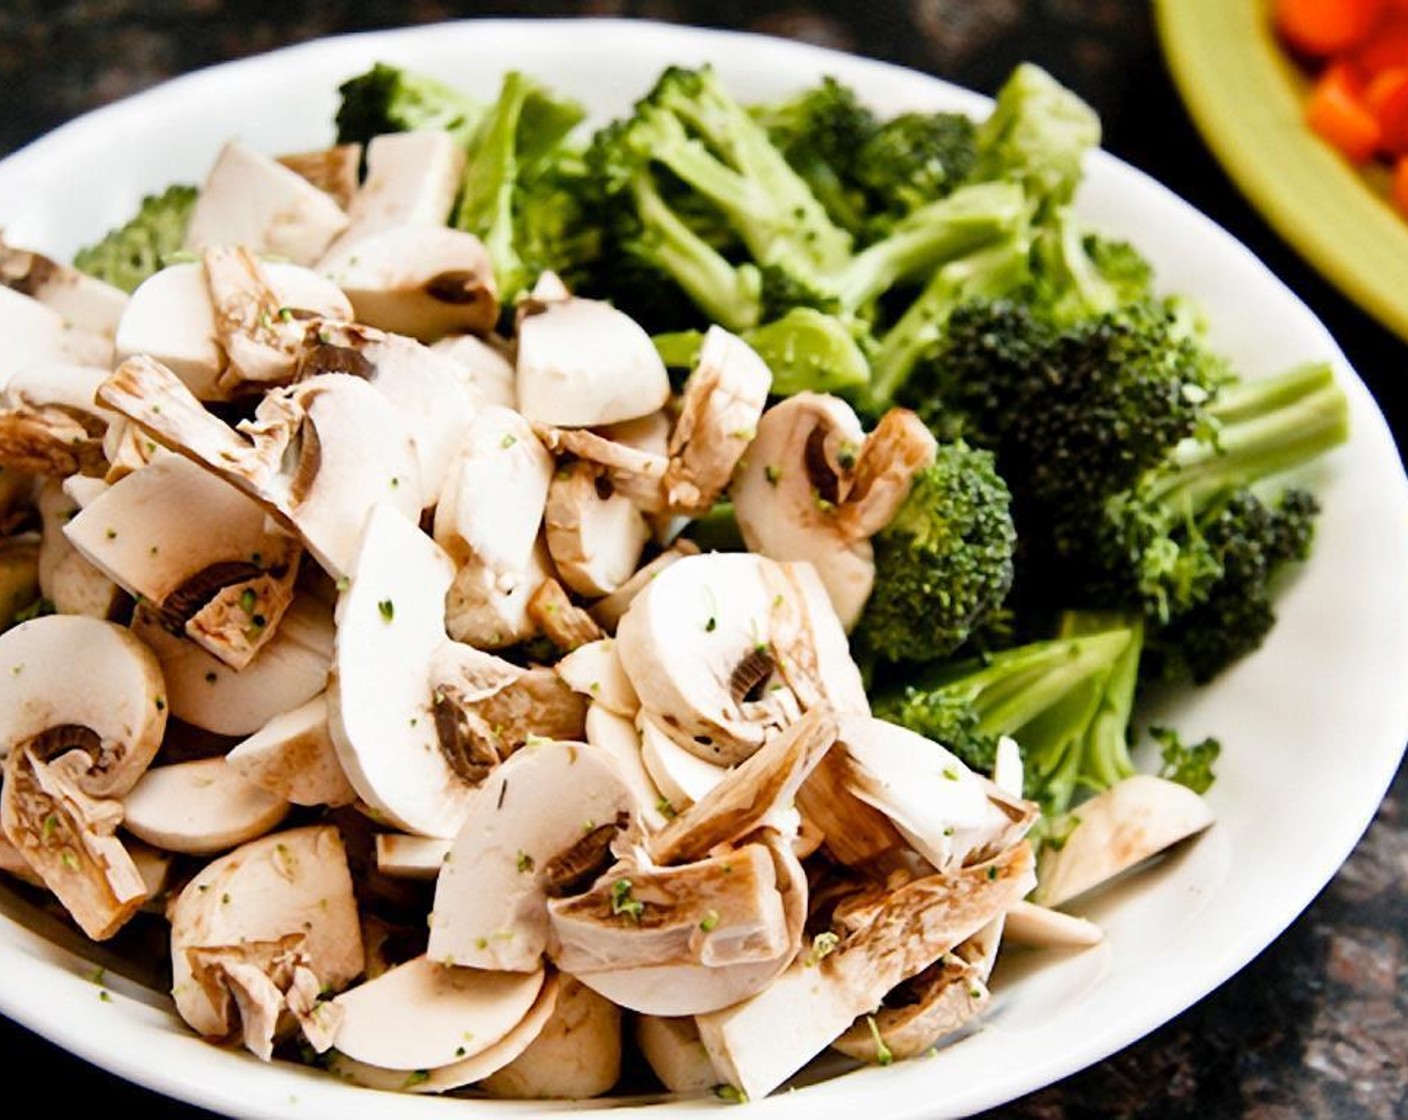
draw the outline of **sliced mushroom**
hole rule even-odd
[[[300,1019],[316,1024],[312,1008],[303,1004],[310,981],[313,995],[339,992],[363,970],[363,948],[351,878],[341,837],[334,826],[318,825],[276,833],[247,843],[207,864],[184,888],[171,908],[172,994],[181,1017],[199,1034],[220,1040],[239,1030],[255,1053],[267,1053],[270,1037],[243,1020],[245,1008],[258,1011],[261,1021],[282,1030],[283,1010],[303,1009]],[[242,1001],[240,993],[263,995],[262,1008],[247,997]],[[266,973],[267,985],[260,985],[250,971]]]
[[[326,192],[345,212],[358,190],[362,150],[361,143],[346,143],[323,149],[288,154],[277,157],[277,162],[298,174],[313,186]]]
[[[728,771],[726,767],[706,761],[680,746],[649,717],[643,714],[638,717],[641,759],[643,766],[670,806],[671,813],[676,813],[701,799],[720,782]]]
[[[431,348],[454,363],[481,398],[484,404],[516,409],[516,374],[513,365],[501,351],[474,334],[448,335],[433,343]]]
[[[538,633],[538,626],[528,611],[528,604],[536,587],[554,574],[546,545],[540,536],[535,542],[520,573],[498,576],[492,567],[472,562],[459,569],[447,596],[445,607],[447,629],[454,639],[488,650],[502,649],[530,639]]]
[[[367,176],[347,208],[351,225],[343,238],[357,238],[367,231],[398,225],[445,226],[448,222],[460,186],[465,153],[448,132],[431,129],[399,133],[386,133],[372,138],[366,149]]]
[[[1096,924],[1086,919],[1036,904],[1022,899],[1006,913],[1005,934],[1008,940],[1021,945],[1039,948],[1078,948],[1097,944],[1104,939],[1104,931]]]
[[[58,362],[40,361],[12,373],[4,382],[0,400],[0,466],[58,478],[80,473],[100,478],[107,469],[103,439],[111,413],[94,405],[94,393],[107,375],[106,370]]]
[[[342,770],[328,727],[328,711],[326,693],[320,693],[309,701],[274,717],[257,731],[234,747],[225,758],[226,762],[248,781],[293,804],[341,806],[354,802],[357,795]]]
[[[39,361],[56,361],[64,359],[64,320],[60,314],[31,297],[0,284],[0,337],[5,338],[6,344],[0,356],[0,383],[5,382],[13,373]]]
[[[751,1099],[760,1099],[778,1086],[847,1029],[857,1017],[873,1012],[885,995],[903,981],[922,971],[1029,891],[1034,883],[1032,852],[1024,842],[987,865],[966,868],[952,876],[936,875],[912,881],[888,893],[867,915],[868,919],[819,960],[815,954],[798,957],[779,978],[757,995],[731,1007],[698,1017],[701,1036],[719,1073]]]
[[[887,815],[910,843],[939,872],[950,872],[969,863],[981,862],[1012,846],[1028,831],[1039,815],[1039,807],[1006,793],[992,781],[976,773],[945,748],[905,728],[879,720],[866,718],[846,720],[842,733],[850,766],[847,775],[847,787],[859,798]]]
[[[524,747],[496,769],[471,795],[451,856],[440,873],[430,925],[429,954],[434,960],[478,968],[529,970],[537,968],[549,940],[548,893],[559,882],[591,876],[619,830],[630,830],[639,810],[628,782],[608,754],[584,745],[552,742]]]
[[[485,1079],[520,1056],[542,1032],[555,1010],[562,979],[556,972],[549,972],[532,1006],[519,1022],[498,1040],[478,1053],[441,1066],[410,1072],[391,1070],[358,1061],[334,1051],[328,1068],[338,1076],[354,1084],[381,1090],[425,1094],[447,1092]]]
[[[699,1093],[720,1084],[720,1078],[700,1037],[698,1028],[693,1017],[668,1017],[641,1015],[636,1018],[635,1042],[653,1072],[667,1090],[677,1093]]]
[[[299,596],[287,610],[276,634],[244,670],[234,670],[193,642],[170,632],[160,614],[140,606],[133,615],[132,632],[154,653],[160,663],[167,689],[166,702],[176,718],[218,735],[245,736],[253,734],[277,716],[307,702],[326,689],[334,636],[333,620],[326,606],[307,596]]]
[[[706,331],[698,364],[684,385],[681,410],[669,443],[670,465],[664,480],[667,505],[673,511],[693,516],[708,511],[727,487],[746,449],[754,439],[772,381],[771,370],[743,340],[716,325]]]
[[[914,476],[934,461],[937,446],[934,436],[916,414],[906,409],[894,408],[885,413],[862,446],[849,487],[836,512],[838,524],[843,535],[850,539],[873,536],[891,522],[908,496]]]
[[[622,1050],[620,1009],[567,974],[560,976],[557,1005],[538,1036],[522,1054],[481,1082],[480,1088],[491,1096],[504,1098],[584,1100],[608,1092],[620,1078]]]
[[[950,953],[887,995],[884,1006],[863,1017],[832,1043],[835,1049],[859,1061],[883,1064],[922,1055],[976,1018],[990,1003],[990,993],[975,967]]]
[[[234,139],[225,144],[201,187],[186,235],[185,248],[198,253],[212,246],[236,245],[305,265],[315,262],[348,223],[348,216],[327,193],[315,187],[296,172]]]
[[[126,293],[101,280],[33,251],[9,245],[0,236],[0,285],[34,299],[58,314],[70,326],[111,340],[127,300]]]
[[[37,872],[19,849],[0,830],[0,871],[36,888],[47,889],[43,877]]]
[[[798,790],[797,805],[805,820],[819,831],[831,857],[844,866],[885,871],[909,850],[908,843],[888,816],[856,796],[849,786],[852,765],[844,749],[828,752]]]
[[[395,833],[378,833],[375,837],[375,857],[377,869],[380,873],[396,878],[435,879],[450,855],[453,843],[449,840]]]
[[[560,650],[567,653],[602,639],[602,631],[590,614],[574,603],[557,580],[549,578],[542,581],[529,598],[526,611],[543,635]]]
[[[639,694],[643,711],[681,746],[705,760],[725,765],[740,761],[757,749],[771,731],[795,719],[806,708],[825,702],[839,712],[868,712],[868,703],[843,633],[810,566],[778,564],[758,555],[717,553],[686,558],[665,568],[638,595],[618,625],[617,644],[622,663]]]
[[[418,518],[422,502],[414,440],[380,392],[360,380],[338,375],[315,376],[288,389],[271,392],[259,403],[254,420],[241,425],[249,440],[206,411],[173,374],[155,362],[141,357],[126,360],[99,390],[99,398],[127,416],[159,442],[189,458],[250,495],[300,538],[324,569],[336,579],[346,574],[364,521],[373,505],[390,504],[410,519]]]
[[[641,819],[646,828],[653,831],[662,827],[677,809],[659,790],[645,769],[642,758],[640,735],[631,721],[608,710],[602,703],[594,701],[588,708],[585,721],[585,736],[588,744],[611,755],[640,805]]]
[[[499,307],[493,272],[484,244],[475,235],[440,225],[394,225],[350,237],[323,258],[318,268],[348,294],[359,322],[427,342],[461,331],[488,331],[497,322]]]
[[[221,757],[149,768],[123,799],[123,825],[132,834],[166,851],[203,855],[223,851],[266,834],[276,828],[288,813],[290,803],[247,781]]]
[[[243,669],[274,635],[293,596],[293,583],[298,571],[299,548],[296,540],[268,524],[263,508],[241,491],[187,459],[166,453],[106,489],[67,523],[62,532],[83,557],[132,595],[154,606],[190,639],[232,668]]]
[[[600,485],[627,498],[644,513],[658,513],[666,509],[663,481],[669,465],[664,449],[648,445],[651,441],[629,442],[610,433],[626,430],[635,439],[640,433],[634,430],[637,425],[653,425],[662,414],[657,412],[640,420],[604,427],[599,430],[559,428],[538,424],[533,426],[544,445],[559,456],[572,456],[600,469],[596,473],[605,479]]]
[[[1208,828],[1215,820],[1205,800],[1185,786],[1149,775],[1136,775],[1122,781],[1077,806],[1072,812],[1076,822],[1060,848],[1048,844],[1043,850],[1034,901],[1046,907],[1058,907],[1177,843]]]
[[[643,566],[615,591],[594,603],[589,609],[591,614],[608,633],[614,634],[621,618],[639,593],[652,582],[659,573],[680,559],[699,553],[699,549],[692,541],[680,539]]]
[[[529,1012],[544,983],[543,970],[518,973],[459,968],[421,956],[402,964],[374,980],[353,987],[335,998],[334,1005],[341,1011],[341,1022],[334,1037],[337,1050],[353,1059],[390,1070],[417,1071],[446,1066],[479,1053],[503,1037]]]
[[[552,560],[563,581],[577,593],[594,598],[618,590],[635,572],[642,552],[650,537],[649,526],[640,510],[631,500],[616,491],[608,476],[590,462],[578,461],[560,469],[550,483],[545,512],[546,541]]]
[[[639,709],[639,698],[624,671],[614,643],[611,639],[601,638],[579,646],[561,658],[555,665],[554,669],[573,690],[588,697],[596,704],[616,715],[633,720]]]
[[[552,931],[551,959],[565,972],[581,977],[600,971],[693,964],[715,967],[774,961],[787,950],[788,932],[770,850],[762,844],[749,844],[732,851],[673,867],[613,866],[588,892],[547,902]]]
[[[55,479],[48,479],[39,487],[37,504],[42,523],[37,572],[40,591],[53,605],[56,613],[82,615],[105,620],[115,619],[127,601],[118,586],[71,545],[63,530],[80,508]]]
[[[571,297],[533,304],[522,314],[518,329],[517,398],[520,411],[531,421],[562,427],[592,427],[645,416],[661,408],[671,396],[666,370],[648,334],[633,320],[610,305],[600,301]]]
[[[229,359],[217,340],[217,325],[204,263],[173,263],[150,277],[134,291],[117,326],[116,357],[120,360],[142,354],[170,368],[201,401],[228,400],[234,387],[225,376]],[[346,296],[334,284],[310,269],[283,262],[261,261],[260,272],[272,293],[274,320],[293,319],[309,317],[343,321],[352,319],[352,307]]]

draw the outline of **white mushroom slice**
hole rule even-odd
[[[43,877],[37,872],[19,849],[0,830],[0,871],[34,887],[47,889]]]
[[[990,1001],[990,994],[977,970],[952,953],[903,984],[904,999],[895,1006],[883,1007],[857,1021],[832,1044],[835,1049],[859,1061],[881,1064],[917,1057],[929,1051],[942,1040],[960,1030],[985,1010]]]
[[[288,981],[280,992],[286,999],[294,984],[293,971],[305,970],[315,982],[314,993],[340,991],[363,970],[363,950],[352,883],[341,838],[335,826],[321,825],[280,832],[254,840],[212,861],[185,886],[171,909],[172,994],[179,1014],[195,1031],[209,1038],[226,1038],[236,1026],[240,1013],[236,991],[220,980],[219,971],[228,974],[230,960],[244,956],[251,965],[284,963]],[[212,974],[208,957],[203,970],[199,950],[226,950],[224,967]],[[275,962],[270,950],[282,944],[284,953],[293,952],[295,961]],[[251,987],[247,974],[242,987]]]
[[[62,360],[65,331],[63,316],[29,296],[0,285],[0,336],[7,341],[0,358],[0,384],[16,371],[36,362]]]
[[[888,991],[934,962],[1029,891],[1034,882],[1032,852],[1025,842],[985,866],[964,869],[953,876],[936,875],[910,882],[887,894],[863,926],[846,936],[835,949],[816,960],[817,953],[798,957],[780,977],[760,993],[736,1005],[698,1018],[701,1037],[723,1079],[756,1100],[768,1094],[846,1030],[857,1017],[873,1012]]]
[[[117,798],[129,791],[149,765],[161,743],[165,731],[169,701],[161,667],[152,652],[128,630],[114,624],[86,617],[53,615],[30,620],[0,635],[0,759],[22,746],[33,746],[50,760],[69,750],[83,751],[89,762],[78,783],[83,792],[93,798]]]
[[[0,285],[32,298],[55,312],[69,325],[111,340],[127,299],[126,293],[103,281],[33,251],[9,245],[0,236]]]
[[[57,614],[84,615],[99,619],[113,619],[121,609],[125,599],[117,585],[72,546],[63,530],[79,509],[56,479],[46,479],[38,490],[37,505],[42,524],[37,573],[41,594],[52,603]]]
[[[234,139],[225,144],[200,189],[185,239],[185,247],[194,252],[221,245],[236,245],[305,265],[315,262],[348,223],[348,216],[334,200],[295,172]]]
[[[574,603],[556,579],[548,578],[541,582],[528,600],[527,613],[542,634],[559,650],[567,653],[602,639],[604,634],[591,615]]]
[[[144,904],[144,911],[165,915],[168,900],[167,893],[173,881],[172,870],[176,856],[134,839],[124,844],[146,887],[147,898]]]
[[[472,561],[457,571],[445,603],[446,626],[452,638],[482,649],[502,649],[524,641],[536,635],[538,627],[528,611],[528,604],[536,587],[554,574],[545,542],[539,537],[535,542],[521,573],[500,576],[490,567]]]
[[[134,291],[124,311],[116,334],[116,357],[119,361],[141,353],[170,368],[199,399],[209,401],[228,399],[229,389],[220,384],[229,360],[217,342],[217,327],[203,263],[176,263],[152,275]],[[335,285],[312,270],[284,262],[261,261],[261,274],[273,295],[279,313],[286,307],[299,318],[306,316],[340,321],[352,319],[351,303]]]
[[[520,411],[531,421],[562,427],[592,427],[645,416],[661,408],[671,396],[667,372],[648,334],[632,319],[605,302],[573,297],[534,305],[521,319],[518,329],[517,398]]]
[[[516,410],[516,374],[513,365],[502,352],[475,335],[462,334],[443,337],[431,345],[432,350],[453,362],[485,403]]]
[[[633,867],[621,863],[607,871],[588,892],[548,902],[552,933],[551,959],[565,972],[581,977],[594,972],[643,967],[698,964],[714,967],[773,961],[787,950],[788,932],[770,850],[762,844],[748,844],[733,851],[674,867]]]
[[[669,442],[670,466],[664,481],[667,506],[673,511],[693,516],[708,511],[727,487],[745,450],[754,439],[772,381],[771,371],[749,345],[716,324],[706,332],[697,365],[684,385],[680,414]]]
[[[156,655],[166,682],[166,701],[174,717],[219,735],[244,736],[253,734],[278,715],[306,703],[326,689],[334,636],[333,622],[327,607],[308,597],[298,597],[288,609],[275,635],[244,670],[234,670],[188,639],[170,633],[156,614],[140,606],[133,618],[132,631]]]
[[[819,831],[829,853],[837,862],[852,867],[887,867],[910,850],[908,843],[887,815],[858,798],[849,787],[852,764],[845,750],[835,750],[826,755],[798,790],[797,805],[805,820]]]
[[[465,158],[464,151],[446,131],[433,130],[380,134],[370,141],[366,150],[367,177],[347,208],[351,223],[346,238],[357,237],[366,232],[395,225],[446,226],[458,192]]]
[[[888,815],[907,840],[940,872],[950,872],[969,863],[980,862],[1016,843],[1030,828],[1040,812],[1036,805],[1008,794],[991,781],[973,771],[947,749],[901,726],[870,718],[846,720],[841,733],[851,765],[846,784],[857,797]]]
[[[838,398],[806,392],[788,398],[766,411],[757,426],[757,434],[731,490],[737,522],[749,550],[781,561],[806,560],[814,565],[846,630],[856,623],[870,593],[874,577],[873,551],[867,538],[843,537],[836,523],[836,506],[848,489],[865,437],[852,408]]]
[[[482,1081],[520,1056],[543,1031],[555,1009],[563,978],[554,971],[547,975],[532,1006],[519,1022],[498,1040],[478,1053],[432,1069],[420,1069],[410,1072],[391,1070],[355,1060],[334,1050],[328,1068],[337,1076],[354,1084],[385,1091],[400,1091],[416,1094],[442,1093]]]
[[[301,538],[316,560],[336,579],[346,574],[365,518],[373,506],[386,502],[414,521],[423,507],[414,439],[381,393],[358,379],[335,374],[312,377],[288,389],[276,390],[263,397],[253,420],[241,425],[249,440],[205,410],[171,372],[141,356],[124,362],[99,390],[99,398],[130,418],[159,442],[193,460],[250,495]]]
[[[631,429],[633,425],[647,421],[652,423],[661,413],[653,413],[642,421],[625,422],[595,431],[588,429],[560,428],[535,423],[534,430],[547,448],[557,455],[571,455],[608,470],[614,483],[633,478],[658,490],[668,468],[669,461],[664,452],[617,439],[606,433],[623,429]],[[657,495],[640,503],[644,509],[650,510],[658,507],[662,499]]]
[[[106,480],[75,475],[64,479],[62,483],[62,490],[72,501],[78,509],[84,508],[100,494],[106,490],[109,484]],[[122,418],[116,418],[119,423],[125,425],[128,423]]]
[[[491,1096],[505,1098],[583,1100],[608,1092],[620,1077],[622,1049],[620,1009],[568,975],[560,975],[557,1003],[541,1033],[522,1054],[484,1080],[479,1087]]]
[[[296,540],[268,525],[263,509],[243,492],[181,456],[165,453],[106,489],[62,528],[69,542],[90,562],[130,594],[156,606],[191,639],[234,669],[244,668],[275,633],[292,597],[299,552]]]
[[[103,437],[103,449],[108,462],[108,469],[102,478],[88,480],[76,475],[65,479],[65,484],[70,485],[77,479],[105,486],[113,484],[132,472],[139,470],[164,450],[136,425],[123,416],[114,415]]]
[[[653,581],[655,577],[667,567],[686,556],[699,554],[699,548],[691,541],[682,539],[676,541],[667,549],[637,570],[635,574],[615,591],[594,603],[589,609],[591,614],[606,631],[614,634],[621,618],[639,593]]]
[[[728,772],[726,767],[702,759],[681,747],[650,718],[642,713],[638,720],[642,762],[646,771],[668,801],[672,811],[677,813],[701,799],[721,781]]]
[[[375,838],[375,858],[378,871],[396,878],[435,879],[450,855],[453,841],[394,833],[378,833]]]
[[[486,249],[477,236],[441,225],[395,225],[347,238],[322,259],[318,269],[340,287],[351,300],[357,320],[377,328],[430,342],[454,332],[490,330],[497,321],[499,306],[492,267]]]
[[[957,948],[957,955],[975,967],[978,978],[986,982],[995,967],[1004,932],[1006,914],[996,918]],[[1001,736],[997,744],[992,772],[993,783],[1013,798],[1022,796],[1024,785],[1024,766],[1019,746],[1010,736]]]
[[[277,715],[252,735],[233,747],[224,760],[248,781],[293,804],[341,806],[355,802],[357,795],[341,768],[328,727],[327,694],[321,693],[302,705]]]
[[[761,826],[780,810],[790,810],[798,788],[837,740],[838,726],[834,715],[827,708],[816,707],[773,737],[743,763],[728,772],[716,786],[681,813],[647,843],[652,858],[662,864],[697,859],[718,846],[732,842]]]
[[[526,746],[503,763],[470,795],[462,827],[438,881],[431,920],[428,953],[434,960],[478,968],[526,970],[536,969],[548,943],[547,892],[553,883],[592,874],[618,830],[618,821],[633,822],[640,811],[627,780],[607,753],[586,746],[555,742]]]
[[[916,414],[907,409],[893,408],[884,414],[861,448],[849,486],[836,511],[837,523],[843,535],[849,539],[873,536],[891,522],[908,496],[916,474],[934,462],[937,445],[934,436]]]
[[[588,708],[585,721],[585,734],[588,744],[611,755],[619,767],[624,778],[630,786],[640,808],[642,821],[649,830],[658,830],[677,809],[661,793],[646,771],[642,758],[640,735],[631,721],[608,710],[602,703],[594,701]]]
[[[328,194],[343,210],[347,210],[359,187],[359,177],[363,151],[361,143],[347,143],[323,149],[287,154],[277,157],[277,162],[298,174],[312,185]]]
[[[580,460],[558,471],[549,487],[544,518],[548,550],[563,582],[580,594],[594,598],[615,591],[635,572],[643,549],[650,538],[650,529],[642,513],[628,497],[616,492],[609,478],[595,465]]]
[[[333,1042],[339,1052],[353,1059],[390,1070],[414,1071],[438,1068],[482,1052],[505,1035],[526,1016],[544,984],[543,970],[518,973],[459,968],[420,956],[372,980],[347,990],[332,1002],[343,1014]]]
[[[299,360],[308,327],[294,318],[292,311],[283,309],[259,261],[251,250],[237,245],[208,247],[202,255],[206,282],[212,308],[217,342],[229,362],[218,378],[219,387],[229,393],[258,392],[271,385],[290,383],[299,373]]]
[[[1079,948],[1097,944],[1104,939],[1104,931],[1096,924],[1086,919],[1023,900],[1016,903],[1006,914],[1005,933],[1007,939],[1017,944],[1039,948]]]
[[[667,1090],[677,1093],[699,1093],[719,1085],[721,1080],[700,1037],[698,1028],[693,1017],[668,1017],[641,1015],[636,1018],[635,1042],[653,1072]]]
[[[841,713],[868,712],[868,703],[845,638],[810,565],[785,565],[748,553],[691,556],[664,569],[642,590],[618,625],[617,644],[622,663],[639,694],[643,710],[681,746],[709,762],[733,764],[757,750],[770,731],[793,720],[806,708],[825,702]]]
[[[69,749],[49,763],[43,762],[32,740],[9,745],[0,792],[0,828],[89,938],[102,941],[114,935],[138,910],[147,896],[147,887],[126,849],[113,834],[122,816],[119,802],[91,797],[80,787],[89,782],[91,758],[80,749]]]
[[[1208,828],[1215,820],[1205,800],[1185,786],[1149,775],[1136,775],[1122,781],[1077,806],[1072,813],[1077,822],[1059,848],[1048,844],[1043,850],[1034,902],[1056,908],[1184,839]]]
[[[94,405],[94,393],[107,375],[107,370],[55,361],[39,361],[12,373],[0,388],[0,466],[37,474],[61,477],[81,473],[98,478],[107,470],[102,439],[113,414]]]
[[[639,699],[622,666],[613,640],[603,638],[579,646],[562,657],[554,666],[555,670],[574,691],[589,697],[592,701],[613,714],[633,720],[639,709]]]
[[[123,824],[128,832],[166,851],[199,855],[212,854],[237,846],[274,830],[288,813],[290,803],[249,782],[219,757],[150,768],[123,799]]]

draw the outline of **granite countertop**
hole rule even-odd
[[[1023,58],[1039,62],[1091,101],[1106,121],[1106,147],[1170,186],[1243,240],[1326,322],[1386,411],[1401,445],[1408,418],[1386,391],[1408,357],[1406,347],[1336,293],[1273,234],[1224,177],[1185,115],[1158,52],[1147,0],[832,0],[810,3],[757,0],[596,0],[579,5],[450,3],[445,0],[382,0],[373,19],[353,0],[6,0],[0,7],[0,155],[84,111],[197,67],[336,32],[477,15],[622,15],[764,31],[895,61],[989,92]],[[1309,909],[1271,946],[1227,984],[1149,1037],[1082,1073],[989,1114],[986,1118],[1245,1118],[1249,1120],[1391,1119],[1408,1114],[1408,775],[1401,769],[1372,825],[1346,865]],[[77,1062],[29,1033],[0,1020],[0,1063],[46,1084],[65,1084],[67,1101],[102,1100],[108,1109],[187,1118],[201,1115]]]

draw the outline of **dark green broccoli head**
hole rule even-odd
[[[377,63],[371,70],[346,81],[338,88],[342,98],[336,117],[337,143],[365,143],[380,134],[428,129],[449,131],[463,147],[469,147],[484,111],[481,103],[458,90],[436,79],[384,63]]]
[[[902,691],[883,694],[872,703],[872,713],[876,718],[900,725],[946,747],[969,767],[987,774],[992,772],[1001,735],[983,730],[971,695],[964,689],[927,689],[908,685]]]
[[[783,102],[757,107],[754,111],[766,128],[771,139],[789,158],[819,159],[829,165],[844,178],[848,177],[859,152],[877,129],[876,117],[859,99],[853,89],[831,76],[827,76],[817,85],[806,89]]]
[[[944,112],[931,113],[913,112],[899,115],[881,125],[860,149],[856,158],[855,177],[866,190],[871,209],[882,218],[871,226],[874,232],[883,232],[893,221],[930,202],[948,195],[969,176],[976,158],[976,125],[964,114]]]
[[[876,571],[874,588],[855,633],[860,647],[888,660],[931,661],[955,651],[987,614],[1000,606],[1011,584],[1016,536],[1010,512],[1010,494],[990,455],[961,443],[940,445],[935,462],[916,476],[909,495],[892,521],[872,539]]]
[[[160,194],[144,197],[136,215],[125,224],[111,231],[97,244],[80,250],[74,257],[74,266],[81,271],[129,292],[161,268],[165,258],[181,250],[198,195],[197,187],[173,184]]]

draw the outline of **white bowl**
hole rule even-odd
[[[1081,208],[1107,230],[1132,239],[1155,262],[1162,287],[1197,297],[1211,318],[1214,342],[1249,375],[1268,374],[1309,358],[1332,361],[1350,397],[1353,439],[1308,475],[1326,507],[1314,557],[1280,599],[1281,622],[1264,648],[1206,690],[1180,697],[1158,713],[1191,735],[1218,734],[1226,746],[1211,801],[1219,822],[1199,842],[1100,899],[1091,912],[1109,934],[1095,950],[1004,968],[982,1029],[928,1059],[817,1078],[748,1107],[758,1117],[951,1117],[997,1105],[1095,1062],[1160,1025],[1224,981],[1278,935],[1332,876],[1372,818],[1408,739],[1408,488],[1386,423],[1320,322],[1242,246],[1157,183],[1104,155],[1092,161]],[[221,143],[233,134],[270,153],[318,147],[330,139],[339,82],[379,60],[411,65],[491,98],[504,68],[517,67],[586,102],[598,117],[625,111],[667,63],[714,63],[729,87],[747,99],[770,99],[830,73],[851,84],[881,113],[925,106],[985,111],[984,99],[912,71],[784,41],[670,26],[603,20],[464,23],[330,39],[197,73],[75,121],[0,164],[0,220],[10,241],[66,256],[130,214],[139,196],[174,181],[199,181]],[[76,954],[56,945],[57,928],[0,886],[0,1012],[121,1076],[189,1102],[232,1115],[379,1120],[393,1107],[398,1117],[489,1117],[615,1106],[688,1117],[718,1108],[711,1098],[547,1104],[384,1096],[294,1065],[270,1064],[199,1041],[178,1022],[163,995],[114,978],[110,1003],[95,998],[92,950]]]

